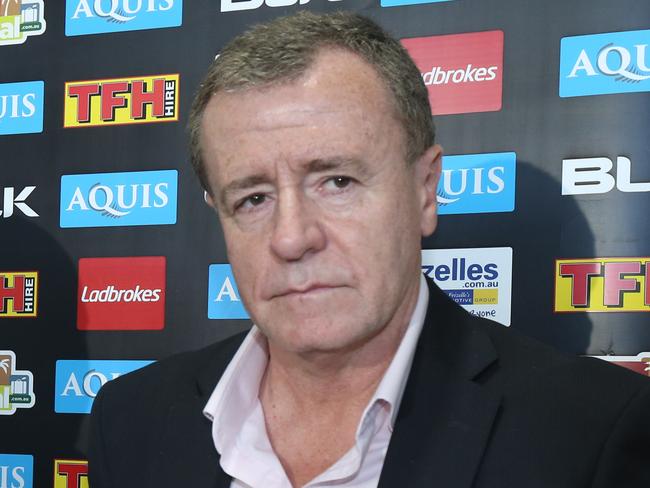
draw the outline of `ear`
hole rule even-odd
[[[415,169],[416,183],[419,196],[419,208],[421,216],[421,230],[422,236],[428,236],[432,234],[436,228],[437,224],[437,189],[441,174],[443,149],[440,145],[436,144],[427,149],[415,162]]]
[[[204,191],[204,201],[211,207],[216,210],[216,203],[213,198],[208,191]]]

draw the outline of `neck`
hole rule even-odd
[[[420,283],[419,279],[410,288],[391,321],[375,335],[361,343],[343,350],[329,351],[312,351],[305,353],[296,353],[280,348],[269,340],[269,362],[259,391],[262,402],[281,403],[288,407],[308,408],[312,411],[340,411],[340,407],[332,410],[333,406],[356,408],[360,405],[365,406],[372,396],[394,356],[407,328],[417,302]]]

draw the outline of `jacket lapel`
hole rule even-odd
[[[429,282],[430,293],[428,311],[385,460],[378,488],[401,486],[443,486],[447,488],[467,488],[471,486],[484,451],[500,404],[500,394],[482,385],[477,379],[497,361],[497,354],[487,334],[474,324],[472,318],[433,284]]]
[[[151,468],[148,486],[154,487],[169,486],[191,486],[217,488],[230,488],[231,478],[220,468],[220,457],[212,440],[212,424],[202,413],[203,408],[228,364],[242,341],[245,334],[240,334],[232,338],[205,350],[201,359],[196,362],[194,372],[189,379],[188,388],[183,390],[169,407],[162,429],[158,460]]]

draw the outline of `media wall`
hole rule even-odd
[[[439,140],[446,150],[438,198],[440,217],[437,233],[423,242],[423,271],[469,312],[484,316],[573,354],[598,355],[646,375],[650,374],[650,143],[650,3],[645,0],[575,0],[569,1],[473,0],[0,0],[0,487],[86,487],[85,439],[92,400],[103,383],[171,354],[200,347],[250,327],[239,297],[216,216],[209,208],[188,163],[186,124],[193,93],[214,57],[228,40],[253,23],[305,9],[314,11],[353,10],[373,18],[402,41],[415,60],[428,87]]]

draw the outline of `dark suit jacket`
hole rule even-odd
[[[597,359],[567,357],[504,327],[468,314],[430,282],[430,298],[427,314],[380,478],[379,487],[492,488],[638,488],[650,486],[650,380]],[[229,487],[230,479],[221,469],[211,435],[211,423],[201,414],[204,405],[245,335],[241,334],[201,350],[178,355],[107,383],[101,390],[93,405],[89,460],[91,488]]]

